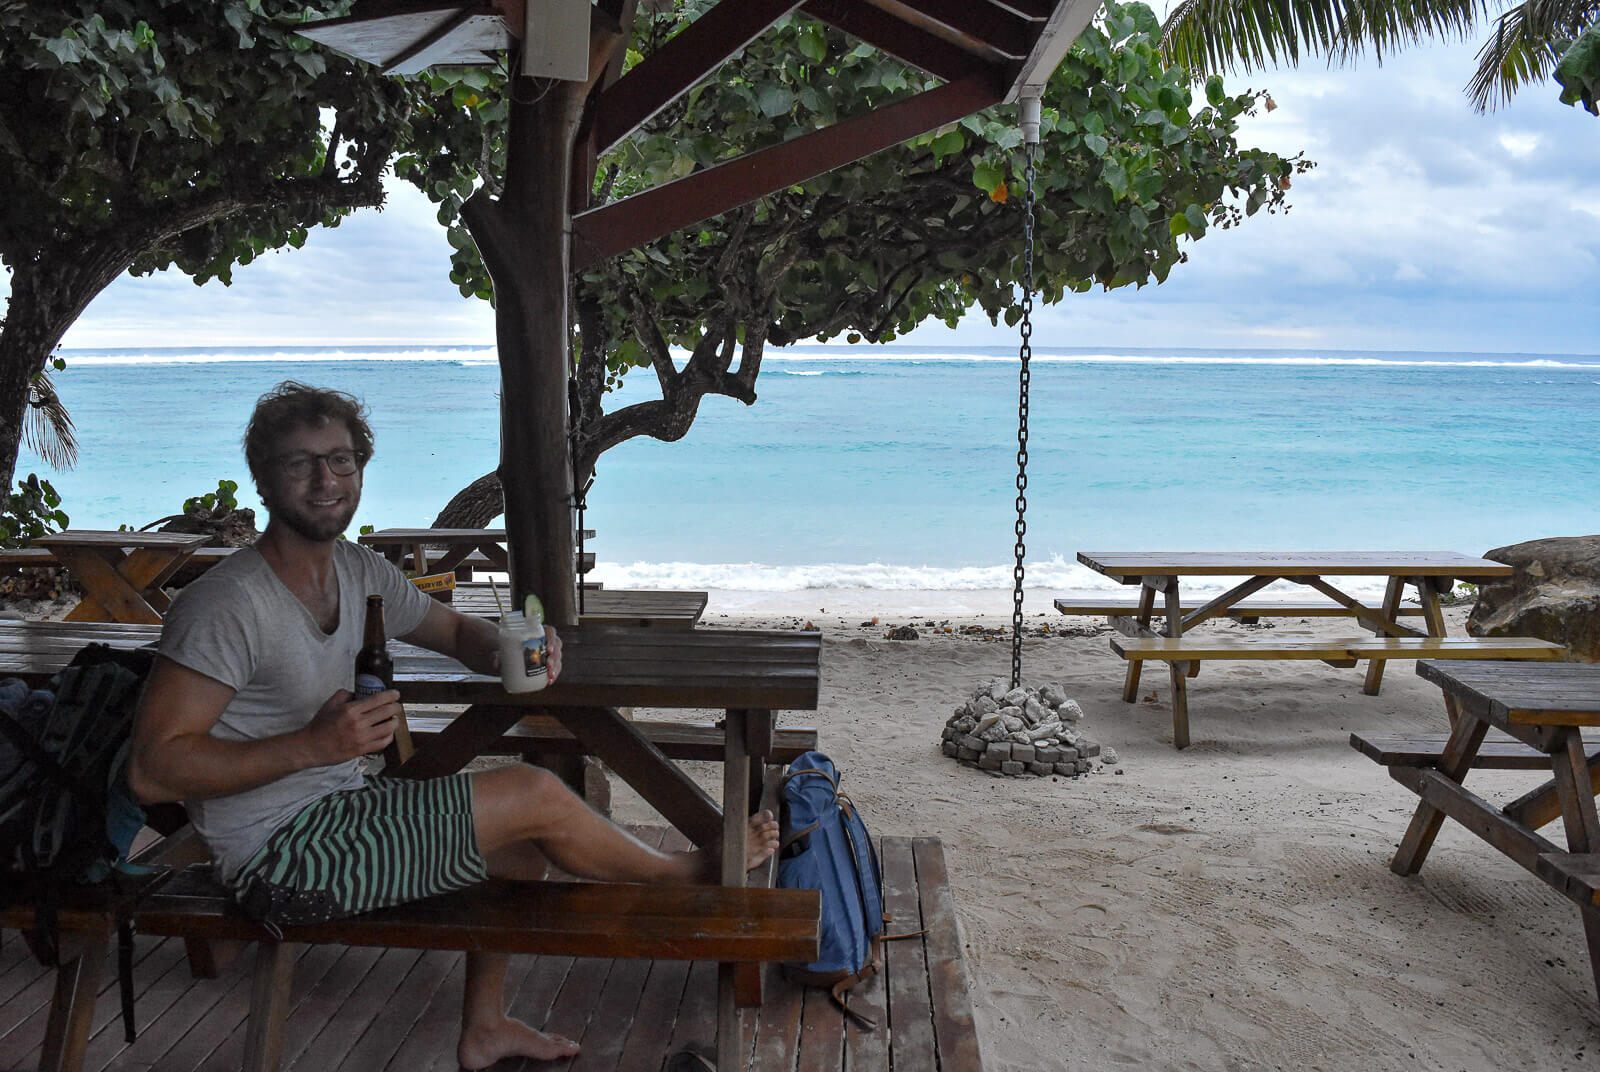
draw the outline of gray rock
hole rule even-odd
[[[994,697],[987,695],[981,695],[972,701],[973,714],[983,716],[998,710],[999,705]]]
[[[1009,686],[1002,682],[994,682],[989,687],[987,691],[991,699],[997,702],[1004,701],[1009,691]]]
[[[1083,738],[1082,734],[1075,730],[1069,727],[1064,727],[1058,735],[1061,741],[1066,745],[1070,747],[1076,747]]]
[[[1600,534],[1574,537],[1541,539],[1489,550],[1484,557],[1513,566],[1513,576],[1504,582],[1483,586],[1467,622],[1467,633],[1477,637],[1534,636],[1565,645],[1574,661],[1600,662]]]
[[[1110,747],[1106,747],[1102,749],[1100,757],[1103,764],[1114,765],[1119,761],[1119,756],[1115,749]]]
[[[943,741],[951,741],[962,734],[951,725],[947,725],[943,730],[941,735]]]
[[[1000,766],[1001,773],[1010,776],[1016,776],[1024,773],[1024,764],[1014,761],[1005,761]]]
[[[961,750],[955,742],[946,740],[941,746],[941,750],[944,755],[953,758],[959,758],[959,754]]]
[[[963,733],[970,733],[976,728],[978,721],[976,718],[970,715],[966,715],[957,719],[951,724],[954,728]]]
[[[1016,745],[1030,745],[1031,741],[1025,729],[1013,733],[1009,735],[1009,739]]]
[[[1002,707],[998,710],[1000,717],[1021,720],[1023,712],[1021,707],[1010,705]]]
[[[1062,730],[1062,724],[1056,721],[1050,721],[1035,727],[1030,733],[1030,738],[1036,741],[1041,741],[1054,736]]]
[[[1001,717],[998,713],[992,713],[986,715],[975,723],[973,732],[982,733],[1000,721]]]
[[[1024,763],[1031,762],[1035,759],[1035,748],[1030,744],[1013,743],[1011,746],[1011,753],[1010,758]]]
[[[999,770],[1002,762],[1006,762],[997,753],[986,751],[977,761],[980,768],[987,770]]]
[[[1004,702],[1008,705],[1020,707],[1024,704],[1029,697],[1026,689],[1020,687],[1007,691],[1003,696]]]
[[[984,753],[984,749],[976,749],[964,746],[958,746],[957,759],[961,761],[969,761],[975,763]]]
[[[1008,732],[1019,732],[1025,730],[1025,721],[1019,716],[1012,716],[1002,715],[1000,719],[1000,723],[1005,726]]]
[[[958,744],[966,748],[980,752],[986,747],[987,741],[978,735],[968,734],[958,739]]]
[[[1043,704],[1036,699],[1029,697],[1023,705],[1024,716],[1031,724],[1036,725],[1049,719],[1049,713]]]
[[[1079,747],[1080,756],[1087,758],[1091,758],[1100,755],[1102,749],[1098,743],[1087,741],[1082,741]]]
[[[1031,762],[1027,766],[1029,772],[1033,774],[1042,776],[1053,773],[1053,765],[1048,763],[1040,762]]]
[[[1067,695],[1063,687],[1057,683],[1052,683],[1044,686],[1040,691],[1040,699],[1053,708],[1058,708],[1067,700]]]
[[[1035,752],[1035,760],[1042,763],[1053,764],[1061,760],[1061,749],[1053,747],[1036,747]]]
[[[1082,720],[1084,714],[1077,701],[1068,699],[1059,706],[1058,713],[1062,720],[1075,722]]]
[[[1076,775],[1077,771],[1076,764],[1072,762],[1059,762],[1053,765],[1054,774],[1070,776]]]
[[[997,721],[985,729],[980,731],[975,735],[987,743],[1004,740],[1009,733],[1002,724]]]

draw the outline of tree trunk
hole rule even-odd
[[[504,193],[496,202],[480,190],[461,210],[495,286],[498,351],[502,374],[500,483],[503,489],[513,592],[518,601],[529,593],[539,595],[552,625],[577,624],[575,542],[568,435],[567,388],[570,336],[568,327],[569,165],[583,97],[582,84],[556,81],[525,99],[513,93]]]
[[[120,256],[92,248],[73,265],[61,264],[48,257],[13,266],[9,298],[0,334],[0,479],[0,495],[8,496],[15,483],[15,472],[27,409],[30,386],[68,329],[91,300],[132,263],[133,255]]]

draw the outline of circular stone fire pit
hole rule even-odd
[[[1009,776],[1080,775],[1089,771],[1097,757],[1106,764],[1117,762],[1116,753],[1089,739],[1078,726],[1084,714],[1059,684],[1011,689],[1005,683],[997,682],[980,687],[947,721],[943,731],[942,751],[963,765]]]

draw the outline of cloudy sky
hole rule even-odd
[[[1524,89],[1512,105],[1486,115],[1475,114],[1461,91],[1474,66],[1475,43],[1414,50],[1385,63],[1329,70],[1320,65],[1229,79],[1230,88],[1268,88],[1280,107],[1247,122],[1244,140],[1284,153],[1304,151],[1319,167],[1295,183],[1287,215],[1259,215],[1232,232],[1215,232],[1191,248],[1191,258],[1160,287],[1072,297],[1040,314],[1035,346],[1283,348],[1600,354],[1600,271],[1600,119],[1559,103],[1552,83]],[[233,287],[197,287],[179,275],[119,280],[93,303],[64,341],[67,347],[492,343],[493,321],[486,304],[460,299],[446,277],[448,248],[429,204],[409,187],[396,185],[385,212],[362,212],[335,230],[316,231],[302,250],[276,253],[236,272]],[[972,317],[959,329],[925,325],[907,341],[926,346],[1010,345],[1016,333]]]

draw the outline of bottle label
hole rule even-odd
[[[356,674],[354,694],[357,699],[373,696],[380,692],[385,691],[386,687],[382,680],[374,675],[366,674]]]
[[[546,643],[542,631],[540,636],[522,639],[523,668],[526,678],[530,681],[542,683],[546,680],[548,673]]]

